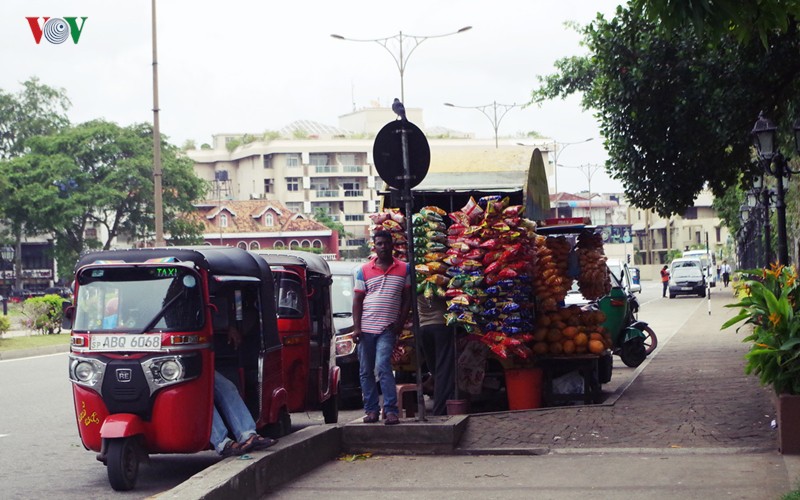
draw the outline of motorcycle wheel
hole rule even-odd
[[[644,343],[642,338],[634,338],[625,342],[622,346],[620,354],[621,359],[626,366],[635,368],[639,366],[645,359],[647,355]]]
[[[106,464],[109,482],[112,488],[117,491],[127,491],[133,489],[137,480],[139,464],[139,456],[134,438],[118,438],[109,440]]]
[[[646,355],[650,355],[656,348],[658,344],[657,338],[655,333],[652,328],[648,325],[641,328],[643,333],[645,334],[644,344],[646,353]]]

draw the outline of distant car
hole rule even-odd
[[[706,297],[706,281],[701,262],[695,258],[679,258],[672,261],[670,266],[669,297],[671,299],[680,295],[697,295],[700,297]]]
[[[39,295],[35,292],[30,290],[24,289],[13,289],[10,293],[9,300],[12,302],[22,302],[30,298]]]
[[[340,368],[340,400],[347,406],[355,406],[361,403],[362,392],[361,394],[358,356],[355,342],[353,338],[353,322],[352,313],[354,278],[354,272],[365,262],[345,261],[328,261],[333,281],[331,288],[332,309],[336,331],[336,356],[337,364]]]
[[[68,299],[72,297],[72,292],[70,288],[66,287],[49,287],[44,290],[44,294],[47,295],[53,294],[58,295],[63,298],[67,298]]]

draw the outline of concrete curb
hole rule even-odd
[[[8,351],[0,351],[0,360],[7,360],[23,358],[60,353],[69,352],[70,348],[70,344],[64,344],[62,345],[57,345],[26,349],[19,349]]]
[[[225,500],[232,498],[243,499],[258,499],[282,485],[314,469],[338,456],[341,449],[341,427],[325,425],[305,428],[281,439],[278,444],[268,450],[249,454],[256,460],[250,460],[232,457],[222,461],[204,470],[172,489],[151,497],[155,499],[184,499]]]

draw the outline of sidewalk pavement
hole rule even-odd
[[[52,354],[64,352],[69,352],[70,346],[68,342],[63,344],[25,349],[18,349],[6,351],[0,351],[0,360],[6,360],[23,358],[35,356]],[[0,336],[1,339],[16,337],[41,335],[33,330],[23,329],[16,324],[14,329],[8,331]],[[66,334],[64,331],[62,334]]]
[[[719,306],[732,302],[732,295],[718,293],[713,317],[699,304],[681,330],[662,343],[627,390],[610,404],[470,415],[453,455],[379,455],[351,462],[331,460],[296,472],[293,478],[280,477],[280,454],[294,445],[286,438],[267,454],[271,465],[247,477],[236,461],[223,461],[198,476],[217,477],[214,486],[196,477],[159,498],[224,498],[223,492],[237,491],[248,497],[303,498],[322,494],[331,499],[371,498],[377,494],[407,498],[463,498],[468,495],[484,498],[552,498],[563,499],[718,498],[775,499],[796,487],[800,472],[800,456],[781,455],[777,452],[776,431],[771,428],[774,407],[770,390],[759,386],[756,376],[743,374],[743,356],[748,348],[735,328],[720,331],[719,326],[736,312]],[[328,431],[338,431],[341,449],[353,449],[347,438],[348,432],[365,426],[356,421]],[[221,481],[226,469],[241,480],[250,476],[248,493],[230,487],[238,480]],[[422,424],[407,419],[388,434],[403,429],[411,437]],[[309,436],[318,439],[322,430],[308,428],[289,438],[300,439],[303,431],[317,432]],[[184,496],[191,491],[205,493]]]

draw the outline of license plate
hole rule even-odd
[[[137,335],[135,334],[125,335],[96,334],[91,336],[89,349],[92,351],[156,351],[161,349],[161,335]]]
[[[692,290],[694,288],[692,287],[681,287],[681,290],[688,291]]]

